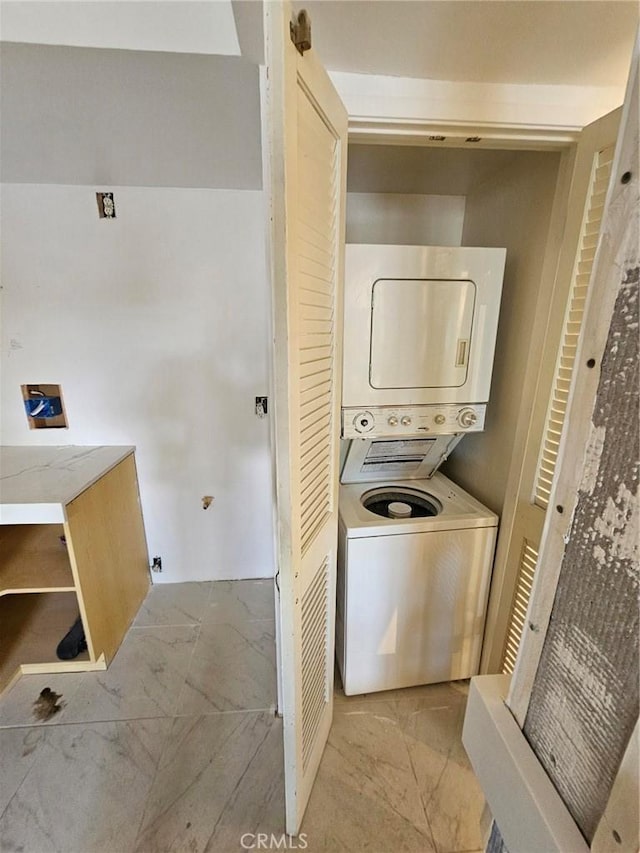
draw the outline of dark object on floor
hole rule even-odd
[[[33,704],[34,712],[34,716],[41,721],[47,721],[62,709],[63,705],[58,703],[58,700],[62,698],[62,694],[57,694],[46,686],[41,692],[38,698]]]
[[[87,645],[81,617],[78,617],[72,627],[58,645],[56,652],[58,658],[62,660],[71,660],[87,649]]]

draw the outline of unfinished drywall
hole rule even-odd
[[[559,153],[523,152],[511,157],[499,170],[468,191],[462,244],[468,246],[507,247],[507,256],[491,390],[487,411],[485,432],[468,435],[458,446],[443,471],[494,511],[500,514],[503,504],[522,393],[533,391],[523,386],[528,358],[538,359],[542,341],[532,341],[531,337],[549,228],[549,222],[559,166]]]
[[[258,68],[240,58],[228,57],[3,43],[1,52],[2,148],[1,174],[4,182],[98,185],[97,189],[108,189],[110,185],[251,189],[261,188],[260,114]]]
[[[140,488],[150,556],[161,555],[163,570],[155,582],[272,576],[272,501],[268,421],[254,415],[254,397],[268,394],[268,333],[269,295],[265,265],[262,192],[107,186],[114,192],[117,219],[99,218],[94,186],[4,185],[2,189],[3,339],[1,357],[2,389],[2,444],[136,444]],[[20,385],[36,382],[54,382],[63,385],[69,430],[28,430]],[[207,511],[203,511],[202,496],[216,497]]]
[[[623,277],[614,310],[601,370],[586,460],[549,625],[528,708],[523,731],[587,840],[591,840],[604,809],[638,714],[638,649],[639,645],[638,604],[639,431],[638,420],[639,393],[638,294],[640,271],[637,263],[622,270]]]

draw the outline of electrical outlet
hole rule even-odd
[[[268,400],[267,396],[260,396],[255,398],[255,411],[256,415],[260,418],[266,417],[268,410]]]
[[[115,202],[113,193],[105,192],[97,192],[96,196],[100,218],[116,218]]]

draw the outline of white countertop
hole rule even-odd
[[[63,523],[65,519],[65,506],[135,450],[133,446],[71,446],[0,446],[0,524],[26,524]]]

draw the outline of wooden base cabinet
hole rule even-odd
[[[134,453],[132,447],[6,447],[1,449],[0,501],[0,691],[11,685],[20,674],[105,669],[115,654],[149,589],[149,563],[139,498]],[[88,650],[72,661],[59,661],[55,648],[80,614],[82,618]]]

